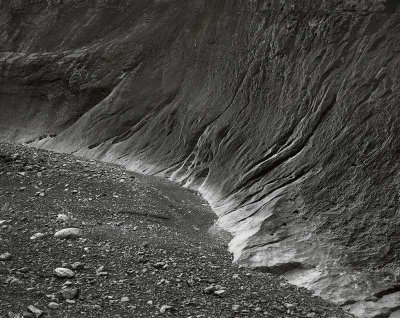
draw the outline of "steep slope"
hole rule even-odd
[[[132,170],[164,176],[200,191],[219,215],[219,224],[234,235],[230,248],[239,264],[282,274],[293,283],[312,289],[319,295],[342,305],[360,317],[396,317],[400,302],[399,273],[400,109],[399,105],[400,35],[400,16],[397,10],[397,1],[309,0],[247,0],[225,1],[216,0],[54,1],[2,1],[0,5],[1,66],[0,81],[0,134],[2,139],[29,143],[36,146],[119,163]]]

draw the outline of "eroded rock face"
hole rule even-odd
[[[200,190],[220,216],[219,225],[234,234],[230,247],[238,264],[282,274],[291,282],[314,290],[317,294],[340,304],[361,317],[396,316],[400,301],[398,295],[399,263],[400,95],[400,16],[397,10],[397,1],[352,0],[298,1],[258,0],[216,1],[207,0],[63,1],[1,1],[0,6],[0,114],[0,138],[29,143],[35,146],[116,162],[136,171],[164,176]]]

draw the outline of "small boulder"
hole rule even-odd
[[[60,267],[55,269],[54,270],[54,275],[59,278],[72,278],[76,275],[75,274],[72,270],[66,268]]]
[[[11,259],[12,257],[11,253],[7,252],[6,253],[0,254],[0,261],[6,261]]]
[[[172,311],[174,308],[172,306],[166,305],[162,305],[160,309],[160,313],[166,313],[168,311]]]
[[[48,304],[48,308],[54,310],[58,309],[60,306],[60,304],[55,302],[51,302]]]
[[[65,222],[68,221],[69,217],[65,214],[58,214],[56,220],[57,218],[57,221]]]
[[[214,291],[214,295],[215,295],[222,298],[226,296],[226,290],[221,290],[223,289]]]
[[[210,294],[214,292],[215,290],[216,292],[216,288],[215,285],[211,285],[207,287],[203,290],[205,294]]]
[[[34,234],[29,238],[32,240],[40,239],[41,238],[45,236],[45,234],[39,232]]]
[[[72,300],[78,297],[79,297],[80,290],[76,288],[63,288],[60,292],[62,299],[68,300]]]
[[[56,238],[63,239],[76,239],[82,237],[82,230],[81,230],[77,228],[66,228],[56,232],[54,235]]]
[[[22,281],[16,277],[14,276],[10,276],[6,278],[5,283],[9,285],[22,285],[23,283],[23,281]]]
[[[83,270],[84,268],[84,264],[81,262],[76,262],[72,264],[71,263],[71,268],[74,270]]]
[[[28,310],[33,314],[34,314],[35,317],[39,317],[43,315],[44,313],[43,311],[39,309],[32,305],[30,305],[29,307],[28,305]]]

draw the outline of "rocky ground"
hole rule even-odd
[[[205,0],[25,0],[0,0],[0,140],[18,143],[122,165],[139,173],[166,177],[199,191],[220,217],[218,225],[235,236],[229,247],[239,265],[282,273],[292,283],[305,287],[324,298],[343,306],[360,318],[394,318],[400,315],[400,2],[396,0],[246,0],[227,1]],[[94,182],[83,189],[64,176],[59,187],[43,192],[49,186],[42,176],[34,181],[44,183],[35,190],[23,183],[14,185],[28,189],[13,194],[21,200],[40,192],[31,204],[46,202],[54,215],[45,221],[51,223],[66,203],[56,193],[68,184],[65,196],[71,201],[66,207],[78,221],[88,223],[84,236],[90,243],[93,226],[86,218],[91,215],[96,222],[101,219],[97,207],[101,206],[102,215],[111,218],[111,211],[120,211],[123,199],[112,197],[112,181],[103,181],[105,189],[96,190],[98,177],[79,180],[81,187],[87,182]],[[174,226],[175,219],[166,220],[152,217],[152,221],[182,235],[184,242],[193,237],[182,230],[192,228],[193,221]],[[119,177],[114,181],[132,195],[140,179],[119,184]],[[146,220],[146,215],[118,214],[117,223],[121,218]],[[150,189],[149,202],[157,202],[159,194]],[[24,204],[12,203],[13,211],[25,210]],[[50,232],[71,224],[49,225]],[[115,227],[103,224],[101,228],[110,233]],[[162,211],[170,199],[164,199],[158,208]],[[34,244],[48,244],[46,236]],[[86,204],[88,212],[83,213],[79,204]],[[73,166],[91,169],[73,161]],[[105,191],[108,197],[94,197]]]
[[[164,180],[127,172],[116,166],[86,159],[7,144],[0,144],[0,317],[152,317],[161,316],[196,317],[349,317],[344,312],[302,289],[296,288],[269,274],[252,272],[231,265],[231,257],[226,250],[226,237],[206,230],[214,223],[214,216],[204,201],[195,193]]]

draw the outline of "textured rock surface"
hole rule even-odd
[[[63,1],[2,1],[0,7],[0,138],[118,163],[137,171],[165,176],[201,191],[220,217],[219,224],[234,234],[230,248],[239,264],[282,274],[292,282],[314,290],[317,294],[341,304],[361,317],[396,317],[399,304],[399,205],[400,109],[399,105],[400,35],[400,18],[396,1],[351,0],[299,1],[258,0],[214,1],[209,0]]]

